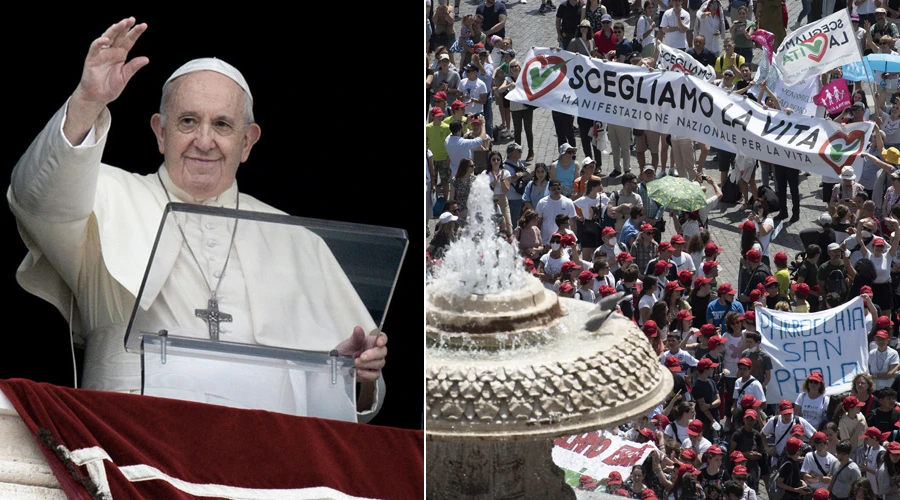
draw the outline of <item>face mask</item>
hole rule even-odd
[[[611,237],[608,242],[608,246],[612,247],[616,246],[617,242],[617,240],[615,237]]]
[[[560,249],[561,244],[559,243],[550,243],[551,250],[553,250],[555,251]]]

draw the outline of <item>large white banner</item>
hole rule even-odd
[[[831,121],[766,109],[752,100],[730,94],[720,88],[691,76],[672,71],[651,71],[646,68],[599,60],[564,51],[538,48],[529,51],[515,89],[508,95],[508,99],[597,121],[685,137],[725,150],[743,154],[748,157],[832,177],[838,176],[843,166],[851,164],[868,145],[872,129],[871,123],[841,125]]]
[[[784,398],[794,402],[801,392],[803,382],[812,371],[822,372],[827,395],[849,391],[853,377],[858,373],[867,371],[868,359],[867,333],[865,326],[863,299],[857,297],[839,307],[815,313],[788,313],[762,308],[756,308],[757,328],[763,338],[763,347],[773,358],[773,373],[766,391],[767,401],[776,403]]]
[[[774,54],[774,63],[779,69],[786,85],[793,85],[811,77],[815,77],[836,67],[856,61],[861,57],[852,25],[846,10],[842,9],[836,13],[804,26],[790,33],[783,41]]]
[[[659,44],[658,47],[659,52],[657,64],[657,68],[666,70],[677,71],[691,75],[709,82],[715,81],[716,77],[715,69],[708,65],[704,66],[694,58],[685,52],[679,49],[669,47],[664,44]]]
[[[555,439],[551,455],[554,463],[564,470],[566,482],[572,486],[578,486],[581,476],[589,476],[596,481],[607,477],[611,471],[619,471],[625,481],[629,478],[633,466],[641,464],[656,447],[650,442],[641,444],[618,437],[606,431],[600,430]]]

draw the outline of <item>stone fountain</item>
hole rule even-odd
[[[608,298],[599,306],[573,299],[560,298],[525,270],[513,246],[496,238],[491,214],[492,202],[487,177],[480,175],[470,190],[468,225],[459,240],[448,249],[440,269],[426,291],[426,486],[428,499],[574,498],[574,490],[565,484],[563,471],[552,462],[551,453],[554,438],[601,429],[609,429],[645,413],[662,401],[673,385],[671,374],[662,367],[643,334],[629,319],[610,313],[621,294]]]

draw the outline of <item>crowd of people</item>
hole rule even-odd
[[[428,9],[430,35],[427,68],[426,217],[438,219],[427,249],[428,265],[434,267],[468,221],[468,194],[477,176],[486,175],[493,191],[498,235],[517,247],[525,267],[558,296],[597,303],[621,291],[616,311],[633,320],[675,379],[675,389],[656,409],[622,429],[629,440],[653,443],[660,449],[623,479],[617,471],[599,480],[585,476],[580,487],[641,499],[755,498],[763,486],[771,499],[900,499],[900,425],[897,333],[900,278],[900,109],[896,101],[897,75],[876,74],[878,91],[868,97],[856,81],[850,106],[826,117],[844,123],[871,121],[874,137],[861,165],[844,167],[838,178],[822,178],[822,213],[815,228],[798,232],[803,245],[795,255],[770,250],[773,237],[800,219],[799,170],[755,161],[681,137],[598,122],[557,112],[551,114],[558,147],[553,158],[535,158],[534,107],[506,99],[524,68],[508,33],[505,2],[485,0],[469,15],[441,0]],[[753,70],[761,48],[750,38],[757,28],[774,33],[776,47],[785,36],[789,21],[784,2],[731,0],[730,5],[692,0],[644,2],[542,0],[537,13],[556,11],[556,39],[545,44],[596,58],[655,68],[658,40],[714,68],[720,88],[781,110],[779,98],[764,85],[754,86]],[[835,307],[862,296],[870,348],[868,372],[855,376],[849,395],[825,396],[822,373],[810,373],[796,401],[767,399],[773,363],[756,328],[756,307],[807,314]],[[795,27],[848,8],[862,51],[893,54],[900,39],[897,8],[880,0],[804,1]],[[708,222],[709,211],[729,203],[738,204],[746,217],[740,226],[739,267],[725,273],[722,251]],[[705,193],[706,203],[692,211],[674,211],[651,198],[649,184],[667,175],[687,179]],[[823,72],[821,86],[843,77],[837,69]],[[707,160],[715,157],[718,176],[706,174]],[[626,36],[626,22],[635,26],[633,37]],[[610,161],[606,176],[600,163]],[[640,168],[632,171],[632,154]]]

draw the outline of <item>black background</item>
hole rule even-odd
[[[4,49],[5,116],[4,185],[15,164],[37,134],[77,86],[89,44],[117,20],[130,16],[149,25],[129,56],[148,56],[151,62],[135,75],[119,99],[111,104],[112,124],[103,158],[106,163],[144,174],[156,171],[163,162],[148,122],[158,109],[163,82],[178,66],[195,57],[218,57],[241,69],[253,93],[255,118],[262,130],[261,138],[237,174],[240,190],[293,215],[405,228],[417,249],[421,236],[422,157],[409,151],[421,151],[419,120],[404,120],[399,112],[392,118],[388,110],[403,106],[373,109],[372,104],[386,95],[372,90],[360,90],[362,78],[382,80],[359,65],[361,56],[377,57],[376,47],[344,45],[324,31],[318,12],[288,21],[286,12],[273,9],[262,12],[251,7],[199,14],[183,13],[173,4],[164,9],[132,8],[101,12],[87,12],[93,5],[61,12],[42,4],[24,8],[32,12],[9,18],[1,35]],[[20,289],[13,275],[26,252],[9,209],[2,210],[2,233],[6,241],[1,278],[4,291],[4,338],[0,347],[0,378],[18,377],[70,386],[73,382],[68,327],[54,307]],[[423,384],[423,316],[421,251],[408,251],[384,327],[390,338],[388,362],[384,374],[388,389],[384,407],[373,423],[408,428],[421,428]],[[386,98],[396,103],[399,94],[389,91]],[[225,4],[210,4],[211,11]]]

